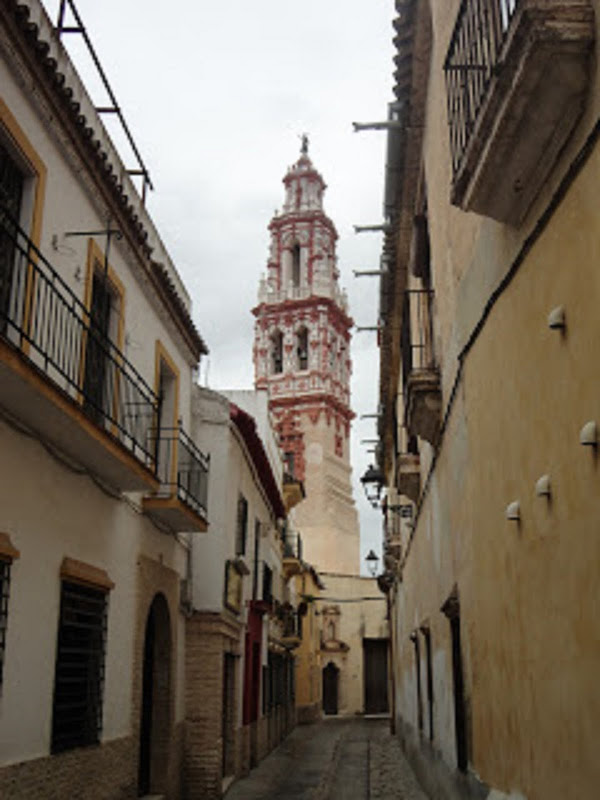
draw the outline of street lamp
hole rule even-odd
[[[379,558],[376,554],[373,549],[371,549],[365,559],[366,560],[368,569],[372,577],[376,577],[378,570],[378,566]]]
[[[366,498],[375,509],[378,505],[381,487],[383,484],[383,476],[379,468],[372,465],[370,465],[360,480],[364,489]]]

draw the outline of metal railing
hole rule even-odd
[[[454,177],[459,170],[481,107],[485,99],[490,81],[498,70],[500,55],[511,21],[521,0],[462,0],[444,66],[446,81],[451,150]]]
[[[435,365],[433,342],[432,310],[433,290],[425,289],[421,290],[408,290],[404,292],[401,338],[402,366],[403,381],[405,386],[409,374],[414,370],[433,369]]]
[[[302,561],[302,541],[301,536],[299,533],[291,531],[286,531],[283,541],[283,554],[284,558],[294,558]]]
[[[202,453],[192,440],[180,426],[173,428],[162,428],[154,438],[155,444],[155,455],[158,466],[158,476],[161,483],[160,494],[175,495],[196,513],[203,517],[207,515],[208,478],[210,457]]]
[[[0,336],[12,345],[53,383],[68,394],[98,426],[114,436],[148,467],[154,468],[154,455],[150,433],[158,411],[158,398],[135,368],[95,323],[90,312],[76,296],[48,261],[8,213],[0,200]]]

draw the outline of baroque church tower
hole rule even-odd
[[[350,446],[350,428],[353,415],[350,406],[350,329],[353,323],[348,313],[346,295],[339,287],[336,254],[337,231],[323,209],[324,180],[308,157],[308,138],[304,136],[300,158],[284,176],[285,200],[282,212],[274,216],[269,225],[271,239],[266,278],[260,281],[258,305],[252,310],[256,318],[254,349],[255,387],[268,390],[270,406],[286,462],[287,471],[304,482],[306,497],[294,510],[294,523],[302,535],[303,557],[320,571],[353,574],[359,574],[359,525],[351,489]]]

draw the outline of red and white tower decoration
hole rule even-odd
[[[271,238],[267,277],[260,281],[258,304],[252,311],[256,317],[254,351],[256,389],[268,389],[271,409],[289,471],[304,482],[307,498],[294,509],[294,522],[303,535],[305,559],[322,571],[357,574],[359,570],[359,532],[357,515],[352,495],[349,453],[351,421],[354,415],[350,407],[350,330],[353,323],[348,313],[346,295],[339,287],[336,254],[337,231],[323,209],[324,180],[308,157],[308,138],[303,136],[301,156],[284,177],[285,199],[282,211],[274,216],[269,225]]]

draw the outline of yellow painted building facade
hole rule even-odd
[[[298,722],[302,723],[314,721],[320,718],[322,709],[321,642],[321,623],[318,611],[318,598],[323,587],[322,582],[314,569],[303,562],[287,558],[284,561],[284,569],[294,569],[295,574],[289,579],[300,611],[299,617],[298,644],[294,652],[295,662],[295,696]],[[291,561],[296,562],[291,566]]]

